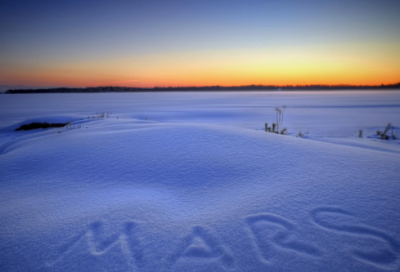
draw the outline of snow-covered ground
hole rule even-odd
[[[250,92],[198,93],[129,93],[0,95],[0,271],[400,271],[400,140],[383,141],[376,136],[376,130],[383,131],[388,123],[392,123],[394,134],[400,137],[400,91],[382,92],[351,91],[347,92]],[[264,132],[264,123],[275,123],[275,108],[285,106],[283,125],[288,131],[288,136]],[[15,131],[20,125],[35,122],[66,122],[73,119],[72,129],[61,128]],[[87,118],[99,112],[112,112],[109,118]],[[294,137],[301,131],[308,136],[304,138]],[[359,130],[363,130],[363,138],[358,138]]]

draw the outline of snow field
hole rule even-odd
[[[130,116],[128,106],[123,106],[108,119],[88,120],[77,106],[68,116],[68,104],[46,118],[76,118],[74,125],[80,124],[81,128],[12,132],[9,128],[24,121],[15,113],[5,114],[2,133],[3,144],[0,149],[0,269],[6,271],[399,271],[400,267],[400,187],[398,142],[383,143],[374,138],[356,139],[366,143],[355,147],[347,138],[336,138],[347,143],[335,143],[328,137],[304,139],[267,133],[247,122],[254,115],[238,117],[243,110],[237,97],[230,102],[237,104],[233,110],[211,109],[209,114],[203,113],[220,96],[194,94],[193,100],[187,95],[176,105],[171,97],[163,102],[142,97],[148,112],[140,119]],[[154,119],[161,107],[166,112],[163,121]],[[237,94],[244,104],[259,103],[250,96],[247,100]],[[396,106],[382,117],[395,117]],[[317,128],[323,127],[312,116],[308,116]],[[188,103],[195,103],[202,109],[186,108]],[[41,115],[43,110],[31,108],[32,112]],[[115,98],[109,105],[114,108],[119,100]],[[23,119],[40,118],[24,114]],[[317,119],[324,119],[323,113]]]

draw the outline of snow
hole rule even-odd
[[[394,127],[394,132],[399,135],[400,113],[400,92],[351,92],[142,93],[1,95],[0,101],[0,271],[400,271],[400,140],[383,141],[375,137],[376,130],[383,130],[389,121]],[[289,135],[278,135],[264,132],[264,122],[275,122],[275,107],[287,106],[284,115],[284,126],[288,128]],[[16,127],[34,121],[61,122],[73,120],[72,129],[58,128],[29,131],[14,131]],[[89,118],[97,112],[113,112],[109,118]],[[300,129],[309,133],[307,138],[295,138]],[[358,129],[364,130],[364,138],[358,139]]]

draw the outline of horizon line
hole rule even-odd
[[[322,87],[326,88],[337,87],[372,87],[393,86],[400,85],[400,81],[396,83],[373,85],[368,85],[346,84],[298,84],[276,85],[253,84],[245,85],[201,85],[171,86],[159,86],[145,87],[125,86],[107,85],[89,86],[81,87],[73,86],[75,87],[67,86],[63,86],[53,87],[55,86],[47,87],[32,87],[24,86],[22,89],[17,87],[16,89],[8,89],[8,91],[17,90],[30,90],[53,89],[84,89],[107,88],[114,88],[137,89],[171,89],[169,88],[178,89],[183,89],[188,88],[192,89],[199,88],[233,88],[256,87],[278,88],[315,87]]]
[[[392,84],[370,85],[351,85],[347,84],[331,85],[286,85],[256,85],[254,84],[250,85],[228,86],[215,85],[209,86],[184,86],[178,87],[174,86],[164,87],[136,87],[114,86],[81,87],[58,87],[38,88],[34,89],[30,88],[18,89],[10,89],[2,93],[8,94],[39,93],[85,93],[108,92],[129,92],[156,91],[226,91],[233,90],[231,91],[259,90],[271,91],[272,90],[293,90],[297,89],[308,90],[327,90],[362,89],[377,89],[381,88],[388,89],[400,88],[400,82]]]

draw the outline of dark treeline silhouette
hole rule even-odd
[[[190,87],[158,87],[150,88],[128,87],[105,86],[101,87],[71,88],[64,87],[62,88],[34,89],[18,89],[6,91],[6,94],[18,94],[41,93],[89,93],[112,92],[169,92],[202,91],[262,91],[285,90],[355,90],[360,89],[364,90],[369,89],[400,89],[400,83],[395,84],[381,85],[288,85],[284,86],[266,85],[229,86],[212,86]]]

